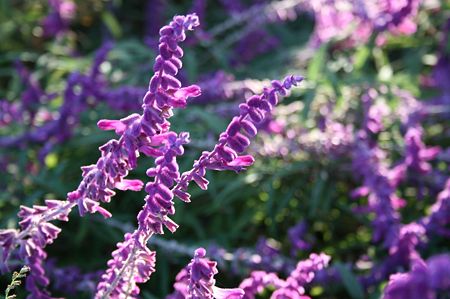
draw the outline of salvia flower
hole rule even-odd
[[[242,281],[240,286],[245,292],[244,299],[254,299],[257,295],[262,293],[269,285],[275,288],[275,290],[271,296],[272,299],[305,299],[310,298],[304,295],[305,291],[304,287],[314,279],[315,273],[327,267],[330,260],[329,256],[325,254],[313,254],[309,255],[309,259],[298,262],[296,267],[290,274],[286,280],[281,279],[274,273],[270,273],[263,271],[253,271],[249,277]]]
[[[175,17],[171,27],[164,27],[161,31],[161,54],[157,59],[155,76],[150,85],[150,91],[144,96],[143,115],[133,114],[120,120],[101,120],[98,127],[105,129],[114,129],[119,136],[119,140],[112,140],[100,147],[102,155],[96,164],[83,167],[83,179],[76,190],[69,193],[67,201],[47,201],[45,206],[36,206],[32,208],[21,207],[21,232],[14,235],[7,233],[2,241],[7,257],[15,247],[19,246],[20,258],[26,261],[30,266],[32,274],[27,278],[27,288],[35,299],[46,294],[44,289],[41,293],[40,288],[48,285],[42,265],[46,255],[43,248],[57,237],[60,230],[48,222],[56,219],[67,220],[67,215],[73,207],[77,206],[81,215],[98,212],[106,217],[112,216],[107,210],[100,206],[100,202],[109,202],[115,193],[112,189],[139,190],[144,186],[140,180],[126,180],[129,171],[137,167],[137,158],[140,152],[154,156],[165,155],[154,148],[161,145],[166,146],[164,135],[170,126],[166,119],[172,115],[171,107],[184,107],[187,97],[199,95],[199,88],[194,85],[181,89],[178,80],[173,76],[181,66],[182,49],[176,43],[185,39],[185,30],[189,30],[198,24],[196,15]],[[137,257],[128,263],[132,265],[131,274],[137,268],[136,277],[132,276],[132,282],[143,282],[153,271],[149,262],[154,254],[145,247],[144,238],[137,235],[138,243],[133,235],[132,241],[127,240],[126,244],[131,243],[134,249],[133,256]],[[69,79],[74,88],[66,89],[66,95],[72,99],[69,108],[81,110],[81,106],[75,103],[84,99],[84,95],[74,91],[79,82],[88,87],[88,82],[95,83],[101,59],[107,51],[100,51],[89,78],[74,73]],[[112,286],[106,296],[113,292],[116,287],[120,287],[119,281],[115,280],[113,270]],[[117,251],[114,256],[117,264],[120,265],[120,257],[127,252],[126,249]],[[121,290],[135,295],[138,291],[137,287]],[[61,114],[61,119],[70,120],[70,116]],[[167,155],[173,157],[172,151],[167,151]]]
[[[256,295],[262,293],[267,287],[272,286],[276,288],[282,288],[284,281],[278,277],[276,273],[270,273],[263,271],[253,271],[248,278],[244,279],[239,286],[245,293],[243,299],[255,299]]]
[[[308,228],[307,222],[303,220],[298,223],[294,226],[292,227],[288,230],[288,234],[289,240],[291,244],[291,254],[292,256],[296,256],[299,251],[303,251],[307,250],[311,248],[311,244],[307,242],[304,238]]]
[[[384,161],[385,155],[384,151],[375,145],[371,147],[371,142],[365,134],[360,134],[353,152],[353,167],[358,174],[362,175],[363,179],[363,185],[352,192],[352,197],[368,196],[368,210],[376,215],[373,221],[374,234],[373,239],[376,241],[383,241],[386,247],[390,247],[395,240],[399,229],[399,215],[395,208],[401,204],[395,204],[402,201],[395,195],[395,188],[400,180],[398,177],[402,177],[404,172],[402,167],[389,169]]]
[[[431,210],[431,214],[421,220],[426,229],[428,236],[437,235],[441,235],[446,237],[450,237],[450,229],[447,227],[450,223],[450,179],[448,179],[443,190],[438,194],[436,202],[432,205]]]
[[[405,151],[406,155],[405,160],[406,165],[412,170],[420,174],[425,174],[431,172],[431,166],[428,161],[433,159],[439,154],[440,150],[438,147],[431,147],[427,148],[422,140],[423,130],[418,126],[408,128],[408,129],[405,135]]]
[[[314,14],[316,23],[313,37],[311,41],[315,47],[329,41],[337,38],[343,40],[345,46],[353,46],[362,42],[366,42],[374,32],[379,34],[377,41],[378,44],[383,44],[385,39],[385,31],[395,35],[408,35],[413,34],[416,30],[416,25],[413,21],[418,12],[419,0],[405,0],[400,1],[388,0],[377,0],[373,1],[369,0],[352,1],[348,0],[321,0],[317,1],[309,1],[308,5]]]
[[[263,121],[267,115],[269,115],[273,108],[278,102],[278,95],[285,96],[290,88],[297,85],[303,78],[299,76],[287,76],[283,82],[273,81],[271,88],[264,88],[263,95],[255,95],[247,99],[246,103],[239,105],[240,111],[239,116],[234,117],[228,126],[225,132],[220,134],[219,141],[211,152],[206,151],[202,153],[201,157],[194,163],[194,167],[190,171],[183,173],[173,191],[176,196],[185,201],[189,201],[189,194],[186,192],[190,181],[194,181],[203,190],[207,189],[208,182],[205,177],[206,169],[217,170],[231,170],[238,172],[253,164],[254,158],[249,155],[240,155],[247,149],[250,144],[250,138],[254,137],[257,133],[257,125]]]
[[[427,279],[427,269],[426,264],[421,260],[415,261],[415,263],[411,272],[391,275],[389,282],[384,292],[383,299],[401,299],[405,298],[418,299],[433,299],[434,297],[430,291]]]
[[[390,276],[389,282],[384,291],[383,299],[401,299],[405,298],[418,299],[432,299],[441,298],[441,295],[448,294],[450,291],[450,275],[449,277],[450,257],[448,254],[440,254],[429,258],[426,262],[419,258],[414,261],[411,271],[404,273],[398,273]]]
[[[200,248],[195,251],[194,257],[188,267],[188,282],[189,280],[187,299],[203,299],[214,298],[218,299],[233,298],[242,298],[244,292],[240,289],[222,289],[215,286],[214,275],[218,273],[217,266],[216,268],[217,263],[209,260],[205,258],[206,254],[206,249]]]
[[[71,21],[74,19],[76,11],[76,3],[70,0],[49,0],[49,4],[51,8],[51,12],[42,20],[42,25],[45,37],[50,37],[57,36],[67,31],[69,27]]]
[[[119,298],[124,295],[134,299],[140,291],[136,284],[147,281],[154,269],[149,262],[154,260],[154,253],[148,249],[146,243],[153,234],[163,234],[163,227],[167,227],[172,232],[176,230],[177,226],[168,216],[174,213],[172,186],[179,177],[178,166],[176,158],[184,153],[183,145],[189,142],[189,134],[185,133],[176,134],[170,130],[170,122],[166,119],[173,115],[172,109],[178,107],[185,107],[187,98],[200,95],[200,89],[196,86],[181,87],[181,83],[174,77],[177,73],[182,64],[180,59],[184,54],[178,43],[186,39],[185,30],[191,30],[198,25],[198,19],[195,14],[184,16],[176,16],[171,23],[160,30],[159,54],[156,58],[154,68],[155,73],[149,84],[149,89],[143,100],[144,115],[132,115],[119,121],[111,120],[103,120],[99,122],[99,127],[106,129],[115,130],[124,142],[126,151],[135,161],[138,151],[155,158],[155,167],[148,169],[146,174],[154,180],[146,184],[145,189],[147,193],[144,207],[138,215],[138,228],[131,234],[125,234],[125,242],[119,243],[97,288],[96,298]]]
[[[286,280],[282,287],[274,292],[271,297],[273,299],[286,299],[290,298],[295,299],[305,299],[310,297],[304,296],[305,291],[304,287],[314,279],[316,272],[323,269],[328,266],[328,264],[331,258],[327,255],[322,253],[320,254],[314,254],[314,253],[310,255],[309,259],[302,261],[298,262],[296,269],[292,271],[290,275]]]
[[[166,299],[184,299],[188,298],[193,299],[206,299],[210,298],[223,299],[236,299],[243,298],[244,292],[241,288],[227,289],[219,288],[215,286],[214,275],[218,273],[217,267],[217,263],[206,258],[206,250],[202,248],[195,249],[194,257],[188,265],[180,271],[176,277],[176,281],[174,284],[175,291],[166,297]]]

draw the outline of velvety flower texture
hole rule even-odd
[[[194,257],[189,264],[178,273],[174,286],[175,291],[166,297],[166,299],[206,299],[210,298],[221,299],[239,299],[244,295],[244,291],[240,288],[228,289],[219,288],[215,286],[214,275],[218,273],[217,267],[217,263],[206,258],[206,250],[202,248],[198,248],[195,252]]]
[[[388,285],[385,289],[383,299],[401,299],[405,298],[414,299],[433,299],[434,297],[432,293],[430,292],[427,280],[427,270],[426,266],[424,262],[418,259],[413,267],[412,271],[409,273],[395,274],[391,276]]]
[[[191,299],[206,299],[210,298],[221,299],[235,299],[242,298],[244,291],[238,288],[232,289],[225,289],[216,287],[215,284],[214,275],[218,273],[217,267],[217,263],[206,258],[206,250],[202,248],[198,248],[195,252],[194,257],[186,268],[187,275],[184,277],[187,283],[186,286],[186,298]]]
[[[140,152],[153,157],[166,154],[171,156],[171,151],[162,152],[152,147],[157,146],[167,146],[166,140],[173,140],[167,136],[161,135],[157,138],[151,139],[154,135],[167,132],[168,126],[166,119],[172,115],[172,107],[182,107],[188,97],[199,95],[199,88],[195,86],[181,88],[178,80],[173,77],[181,65],[182,50],[167,35],[173,34],[182,40],[185,36],[184,31],[192,29],[197,23],[195,15],[186,17],[176,17],[174,21],[174,28],[172,33],[170,28],[163,28],[161,49],[162,53],[156,62],[155,67],[156,74],[150,85],[151,92],[147,93],[144,99],[143,115],[133,114],[120,120],[101,120],[98,125],[102,129],[114,129],[119,136],[119,140],[112,140],[100,147],[102,157],[93,165],[83,167],[83,179],[76,190],[69,193],[67,201],[46,200],[46,206],[21,207],[19,217],[24,220],[20,221],[21,231],[11,230],[3,230],[0,234],[0,244],[3,248],[3,258],[6,266],[6,259],[15,248],[19,246],[19,256],[31,268],[31,272],[27,279],[27,288],[31,293],[31,298],[48,298],[49,294],[40,288],[45,288],[49,282],[43,269],[43,261],[47,256],[43,248],[54,241],[60,231],[59,228],[49,222],[53,220],[60,220],[67,221],[69,213],[73,207],[77,206],[81,215],[98,212],[107,217],[112,216],[107,210],[101,207],[99,202],[109,202],[114,194],[113,189],[117,188],[123,190],[140,190],[144,184],[138,180],[126,180],[125,175],[137,166],[137,158]],[[151,271],[150,262],[154,254],[148,250],[144,245],[141,250],[134,252],[138,258],[133,265],[140,265],[140,277],[148,276]],[[87,82],[97,77],[99,63],[96,59],[90,76],[85,78],[75,73],[69,79],[69,84],[73,83],[74,89],[80,80]],[[66,90],[71,99],[76,100],[83,99],[84,95],[75,93],[72,87]],[[119,259],[127,251],[119,249],[114,255]],[[80,110],[80,105],[75,105],[72,100],[70,108]],[[126,244],[131,242],[129,237],[124,243],[124,249]],[[132,288],[130,292],[136,293],[136,289]],[[92,85],[82,85],[88,89]],[[93,88],[92,93],[97,89]]]
[[[431,214],[423,218],[422,222],[426,229],[427,233],[430,237],[434,235],[440,235],[450,239],[450,230],[448,227],[450,223],[450,179],[448,179],[443,190],[438,194],[436,202],[432,205],[431,210]]]

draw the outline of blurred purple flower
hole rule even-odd
[[[331,258],[327,255],[322,253],[320,254],[316,254],[312,253],[307,260],[301,261],[298,263],[296,269],[292,271],[290,275],[286,280],[282,287],[278,289],[272,294],[271,299],[282,299],[286,298],[299,299],[306,299],[311,297],[305,296],[304,297],[305,291],[304,287],[314,279],[315,273],[327,267],[329,262]]]
[[[216,287],[214,277],[218,272],[217,267],[217,263],[206,258],[206,250],[202,248],[198,248],[195,252],[194,257],[186,268],[182,269],[178,275],[177,274],[175,285],[174,283],[175,292],[165,298],[168,299],[180,299],[184,298],[191,299],[206,299],[210,298],[223,299],[239,299],[244,295],[244,291],[240,288],[226,289]]]
[[[297,256],[298,252],[301,251],[305,251],[310,249],[311,248],[311,244],[304,240],[305,234],[307,233],[308,227],[306,221],[302,220],[288,230],[288,234],[289,240],[291,244],[291,255],[293,256]]]
[[[68,30],[70,23],[74,18],[76,13],[77,8],[76,3],[71,0],[49,0],[49,4],[51,8],[50,12],[41,22],[43,29],[45,37],[54,37],[64,33]]]
[[[405,162],[408,167],[419,174],[425,174],[431,172],[431,166],[427,161],[434,159],[438,155],[440,151],[440,147],[431,147],[427,148],[422,140],[423,130],[418,126],[413,127],[409,127],[405,135]]]
[[[425,263],[421,260],[417,260],[414,264],[412,269],[410,273],[395,274],[390,276],[389,282],[384,292],[383,299],[402,299],[406,298],[411,299],[433,299],[435,298],[429,288],[427,277],[427,268]]]

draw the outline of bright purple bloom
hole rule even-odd
[[[417,172],[419,174],[425,174],[431,172],[431,166],[427,161],[434,159],[438,155],[440,151],[440,147],[431,147],[427,148],[422,140],[423,131],[419,126],[409,128],[405,135],[405,151],[406,155],[405,160],[406,165],[413,171]]]
[[[441,254],[429,258],[426,263],[419,258],[414,261],[412,268],[412,270],[406,273],[400,273],[392,275],[391,276],[388,284],[384,291],[383,299],[401,299],[405,298],[418,299],[431,299],[442,298],[437,294],[448,294],[450,291],[450,256],[447,254]]]
[[[215,287],[214,275],[218,273],[216,266],[217,262],[212,262],[205,258],[206,252],[203,248],[198,248],[195,252],[194,258],[188,266],[189,273],[188,298],[197,299],[217,298],[215,299],[236,298],[242,298],[244,292],[240,289],[222,289]]]
[[[167,297],[166,299],[180,299],[184,298],[191,299],[206,299],[210,298],[223,299],[236,299],[243,298],[244,292],[241,288],[229,289],[224,289],[216,287],[214,277],[218,272],[217,267],[217,263],[206,258],[206,250],[202,248],[198,248],[195,252],[194,257],[186,268],[182,269],[178,275],[177,274],[175,285],[174,283],[175,292]]]
[[[367,93],[362,96],[362,99],[364,111],[364,123],[363,125],[366,131],[374,134],[378,133],[382,131],[384,127],[382,121],[389,111],[389,108],[383,103],[377,103],[376,99],[378,95],[377,91],[374,89],[369,89]]]
[[[428,275],[430,287],[438,291],[450,291],[450,254],[441,254],[439,255],[433,256],[427,260],[428,270]]]
[[[308,250],[312,247],[311,246],[308,242],[304,240],[304,237],[307,231],[308,227],[306,221],[303,220],[298,223],[294,226],[289,229],[288,232],[289,241],[291,242],[291,254],[292,256],[296,256],[299,251],[304,251]]]
[[[362,133],[359,139],[357,139],[356,146],[353,153],[353,165],[355,172],[361,175],[364,181],[362,186],[353,191],[352,196],[356,197],[363,196],[368,196],[368,210],[376,215],[373,221],[374,234],[373,239],[376,241],[384,241],[385,247],[390,247],[395,240],[399,229],[399,215],[396,209],[400,200],[395,193],[395,188],[404,172],[403,167],[399,167],[390,169],[385,165],[384,160],[385,153],[380,148],[375,145],[371,147],[370,142]]]
[[[406,298],[413,299],[435,299],[429,288],[427,277],[427,268],[425,263],[421,260],[417,260],[414,265],[412,271],[408,273],[396,274],[390,276],[389,282],[384,292],[383,299],[402,299]]]
[[[255,299],[256,295],[262,293],[267,287],[272,286],[276,288],[282,288],[284,281],[278,277],[276,273],[270,273],[263,271],[253,271],[248,278],[244,279],[239,286],[240,288],[244,290],[245,294],[243,298],[246,299]]]
[[[285,280],[280,279],[275,273],[270,273],[263,271],[253,271],[249,277],[242,281],[240,286],[245,292],[244,299],[254,299],[256,295],[261,293],[269,286],[273,286],[275,290],[271,297],[274,299],[289,299],[287,298],[305,299],[310,297],[304,296],[305,291],[304,287],[314,279],[315,273],[327,267],[330,260],[330,257],[322,253],[320,254],[311,254],[309,259],[299,262],[294,270],[290,273],[289,277]]]
[[[329,256],[322,253],[318,255],[313,253],[307,260],[299,262],[295,270],[291,272],[290,276],[286,280],[282,287],[278,289],[272,294],[271,299],[286,299],[290,298],[295,299],[305,299],[310,297],[304,296],[305,291],[304,287],[314,279],[316,272],[323,269],[328,266],[328,264],[331,258]]]

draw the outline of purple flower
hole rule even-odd
[[[307,223],[303,220],[298,223],[294,226],[289,229],[288,232],[289,241],[291,242],[291,254],[292,256],[296,256],[299,251],[303,251],[307,250],[311,248],[310,244],[304,240],[304,237],[306,233],[308,228]]]
[[[44,32],[44,37],[50,37],[59,35],[67,31],[69,27],[71,21],[74,19],[76,11],[76,5],[73,1],[69,0],[49,0],[49,4],[51,8],[51,12],[42,21],[42,25]]]
[[[206,250],[202,248],[200,248],[195,251],[194,257],[188,267],[189,273],[188,298],[197,299],[218,298],[216,299],[235,298],[241,298],[244,293],[242,289],[222,289],[215,287],[214,275],[218,273],[216,266],[217,263],[209,260],[205,258]]]
[[[427,277],[427,269],[425,264],[422,260],[417,260],[414,265],[412,271],[408,273],[396,274],[390,276],[389,282],[384,292],[383,299],[402,299],[406,298],[413,299],[434,299],[434,295],[430,292]]]
[[[428,270],[429,283],[432,288],[439,291],[450,291],[450,254],[441,254],[439,255],[433,256],[427,260]]]
[[[132,115],[119,121],[105,120],[99,122],[99,126],[105,129],[114,129],[121,137],[125,146],[125,153],[133,158],[133,167],[139,150],[155,158],[155,167],[147,169],[147,175],[154,180],[145,184],[145,190],[148,194],[145,199],[145,205],[138,215],[138,228],[131,234],[126,234],[124,242],[119,244],[111,259],[108,263],[108,267],[97,288],[96,298],[119,297],[125,295],[135,298],[140,293],[136,283],[146,282],[154,271],[154,253],[147,248],[147,241],[154,234],[162,234],[164,226],[174,233],[178,225],[168,217],[175,213],[173,199],[174,195],[171,188],[179,176],[179,170],[176,158],[184,153],[183,145],[189,142],[189,133],[176,134],[170,130],[170,123],[167,119],[173,115],[172,109],[176,107],[185,107],[187,98],[200,95],[200,88],[194,85],[182,88],[180,82],[175,77],[181,67],[181,59],[183,52],[178,43],[186,39],[185,30],[191,30],[198,25],[198,19],[195,14],[185,16],[175,16],[168,26],[161,27],[160,34],[159,54],[156,58],[154,68],[155,73],[149,82],[149,89],[143,100],[144,115]],[[131,188],[137,183],[133,182]]]
[[[299,262],[294,270],[290,273],[289,277],[285,280],[280,279],[275,273],[268,273],[264,271],[255,271],[251,273],[250,277],[243,280],[240,286],[245,292],[244,299],[254,299],[256,295],[262,293],[267,286],[272,286],[276,289],[270,298],[277,299],[286,299],[291,298],[302,299],[306,299],[310,297],[304,296],[305,291],[304,287],[314,279],[315,273],[327,267],[330,260],[330,257],[322,253],[320,254],[311,254],[309,259]]]
[[[206,299],[210,298],[223,299],[236,299],[243,298],[244,292],[241,288],[229,289],[225,289],[216,287],[214,277],[218,272],[217,267],[217,263],[206,258],[206,250],[202,248],[198,248],[195,252],[194,257],[186,268],[182,269],[180,273],[176,276],[176,281],[174,286],[175,292],[167,297],[167,299],[179,299],[183,298],[194,299]]]
[[[320,255],[312,253],[308,259],[304,261],[300,261],[297,265],[296,269],[292,271],[290,275],[286,280],[282,287],[278,289],[272,294],[271,298],[276,299],[284,299],[291,298],[295,299],[310,298],[306,296],[303,296],[305,291],[304,286],[309,283],[314,279],[316,272],[323,269],[328,266],[328,264],[331,258],[329,256],[322,253]]]
[[[389,108],[385,104],[380,102],[376,104],[376,99],[378,95],[377,91],[374,89],[369,89],[367,93],[362,96],[362,100],[364,109],[364,123],[363,125],[366,131],[371,133],[376,134],[382,131],[384,127],[382,121],[384,117],[388,114]]]
[[[443,190],[438,194],[436,202],[432,205],[431,210],[431,214],[426,217],[422,220],[427,231],[427,235],[431,236],[435,234],[441,235],[446,237],[450,237],[450,229],[447,228],[448,224],[450,224],[450,179],[448,179]]]
[[[441,254],[429,258],[426,263],[418,257],[413,263],[412,270],[406,273],[399,273],[390,276],[389,282],[384,291],[383,299],[401,299],[405,298],[418,299],[435,299],[439,293],[446,294],[450,291],[450,274],[449,270],[450,262],[450,256],[447,254]]]
[[[19,63],[17,63],[17,69],[22,81],[26,88],[21,97],[22,101],[19,108],[23,118],[28,120],[33,127],[31,130],[27,130],[20,135],[0,137],[0,145],[9,148],[20,146],[24,146],[30,143],[44,144],[39,152],[40,161],[44,161],[45,156],[51,151],[55,144],[60,143],[66,140],[71,136],[81,114],[87,107],[92,97],[97,104],[103,97],[103,90],[106,85],[99,71],[99,67],[106,57],[112,46],[112,43],[105,43],[96,53],[89,75],[84,75],[77,72],[70,74],[63,95],[63,103],[59,108],[58,113],[50,113],[50,111],[39,112],[41,117],[45,115],[43,124],[39,126],[34,126],[34,120],[40,104],[50,100],[56,96],[55,94],[49,94],[45,93],[38,83],[24,67]]]
[[[405,151],[406,155],[405,160],[406,165],[413,171],[417,172],[420,174],[425,174],[431,172],[431,166],[427,161],[434,159],[440,152],[440,147],[431,147],[427,148],[422,140],[423,131],[419,126],[409,128],[405,135]]]
[[[316,22],[313,37],[311,41],[313,45],[317,46],[334,39],[343,40],[343,46],[352,46],[367,41],[373,33],[382,33],[378,37],[377,42],[379,45],[383,43],[385,38],[384,32],[388,32],[395,35],[410,35],[416,31],[416,24],[412,21],[418,12],[419,0],[410,0],[394,1],[396,0],[378,1],[363,0],[355,1],[320,0],[307,3],[314,14]]]
[[[244,290],[245,294],[243,298],[246,299],[255,299],[256,295],[262,293],[267,287],[272,286],[276,288],[282,287],[284,282],[279,278],[276,273],[268,273],[264,271],[253,271],[248,278],[244,279],[239,286],[240,288]]]
[[[398,183],[404,172],[403,167],[390,169],[385,164],[383,161],[385,154],[379,147],[375,146],[371,147],[364,133],[360,137],[357,141],[353,154],[353,165],[355,172],[362,176],[364,181],[362,186],[353,191],[352,196],[356,197],[361,196],[368,196],[368,208],[370,212],[374,212],[376,216],[372,223],[374,230],[374,235],[373,237],[375,241],[384,241],[385,247],[390,247],[395,240],[399,229],[399,216],[396,210],[399,200],[395,193],[395,187]]]
[[[207,169],[218,170],[232,170],[236,172],[241,171],[253,163],[253,158],[247,155],[239,155],[247,149],[250,143],[250,138],[254,136],[257,132],[256,126],[264,120],[278,102],[278,94],[285,95],[290,88],[297,85],[304,78],[296,76],[287,76],[283,82],[272,81],[272,88],[265,88],[262,95],[256,95],[247,99],[246,103],[239,105],[240,111],[239,116],[235,116],[225,131],[220,135],[219,142],[211,152],[204,151],[200,158],[194,163],[194,167],[189,171],[182,174],[181,178],[174,189],[174,194],[181,199],[185,201],[189,201],[189,194],[186,192],[190,181],[194,181],[203,190],[207,189],[208,182],[204,177]]]

